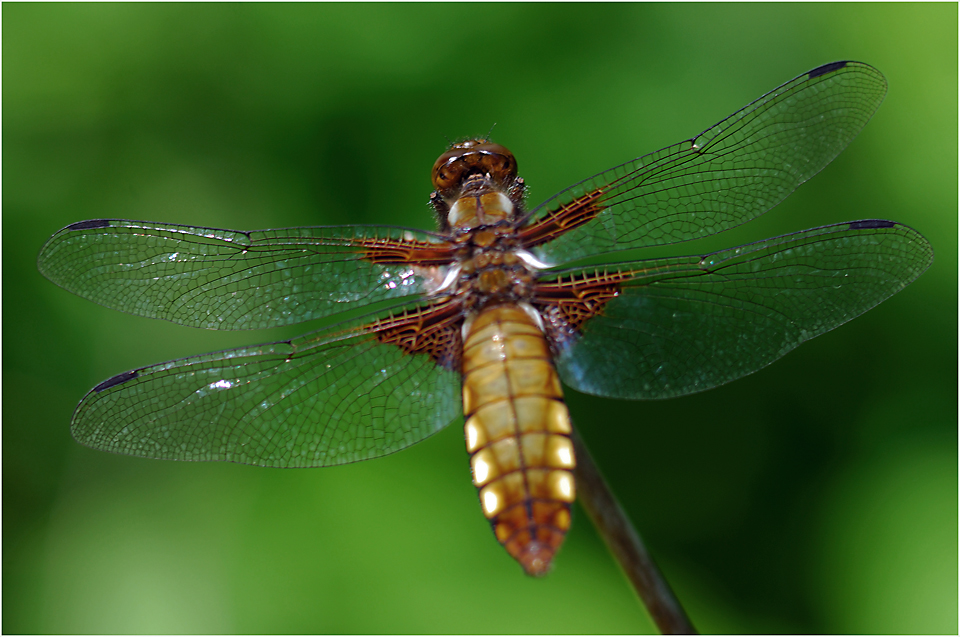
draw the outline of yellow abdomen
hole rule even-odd
[[[463,400],[467,449],[471,456],[474,484],[478,487],[482,508],[501,544],[532,576],[546,573],[570,525],[570,504],[575,498],[573,470],[575,463],[570,436],[571,428],[569,415],[545,337],[533,318],[518,306],[496,306],[482,311],[473,321],[465,338],[463,358]]]

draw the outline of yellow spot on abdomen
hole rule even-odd
[[[488,517],[493,515],[497,511],[498,505],[498,499],[495,493],[489,490],[484,493],[483,504],[485,512]]]

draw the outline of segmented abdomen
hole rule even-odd
[[[571,427],[559,380],[544,335],[533,318],[518,306],[496,306],[482,311],[470,325],[464,343],[463,366],[463,400],[467,449],[471,456],[474,483],[478,489],[483,512],[491,522],[496,537],[530,575],[545,574],[570,525],[570,504],[575,498],[573,470],[575,463],[570,437]]]

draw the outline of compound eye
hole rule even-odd
[[[432,172],[432,180],[434,185],[437,190],[443,191],[455,186],[460,180],[466,167],[462,160],[463,155],[467,150],[454,148],[445,153],[438,158],[434,165]]]
[[[477,148],[483,154],[482,164],[485,171],[494,179],[502,183],[511,178],[516,177],[517,173],[517,166],[515,158],[509,150],[498,144],[490,143]]]
[[[505,147],[499,144],[491,142],[484,142],[473,147],[474,152],[480,152],[487,155],[495,155],[507,158],[511,161],[514,160],[512,152]]]

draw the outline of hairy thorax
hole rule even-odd
[[[534,269],[524,258],[525,254],[512,243],[512,227],[494,226],[467,232],[468,246],[460,263],[460,274],[457,292],[464,294],[464,310],[470,315],[489,305],[527,302],[531,295],[534,281]]]

